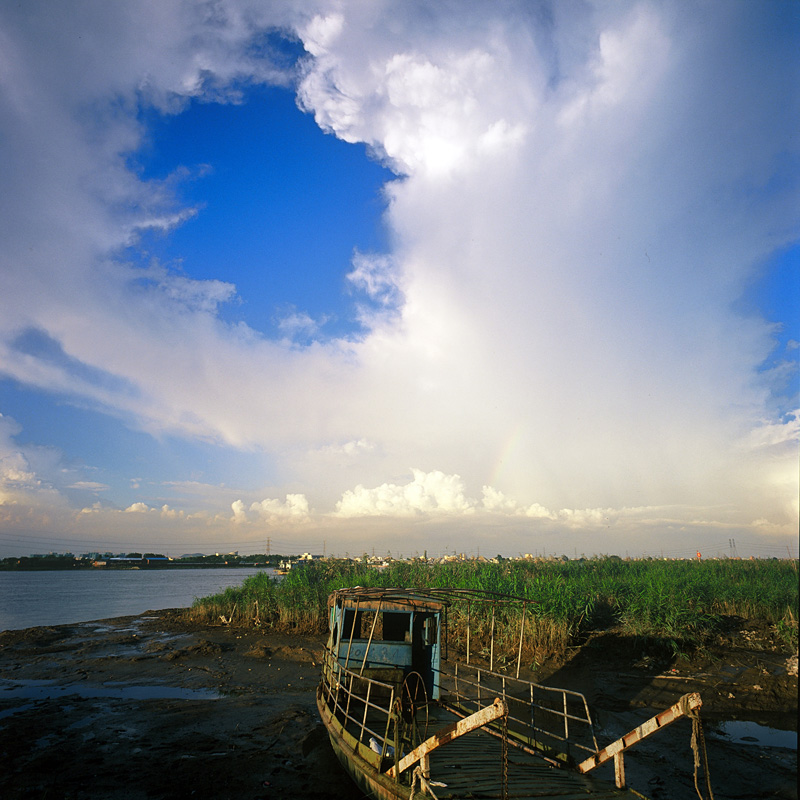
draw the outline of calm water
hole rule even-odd
[[[761,746],[779,747],[797,750],[798,742],[798,731],[782,730],[743,720],[726,720],[714,724],[709,731],[710,737],[743,744],[751,744]]]
[[[149,610],[190,606],[195,598],[213,594],[227,587],[239,585],[247,576],[260,572],[272,573],[271,569],[232,568],[228,569],[202,569],[83,571],[0,572],[0,630],[20,629],[36,626],[66,624],[120,616],[134,615]]]

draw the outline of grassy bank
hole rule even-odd
[[[616,628],[624,635],[656,639],[676,652],[709,642],[736,618],[755,620],[772,627],[775,638],[785,650],[797,650],[798,578],[797,561],[708,561],[700,562],[622,561],[613,557],[583,561],[426,564],[422,562],[398,562],[380,571],[346,561],[318,562],[293,571],[278,583],[261,574],[247,578],[242,585],[197,601],[187,613],[194,621],[217,622],[222,618],[232,624],[262,626],[284,631],[321,632],[327,628],[326,603],[330,591],[346,586],[439,587],[488,590],[533,600],[526,610],[526,657],[533,662],[562,653],[590,631]],[[496,630],[504,632],[511,652],[519,630],[520,608],[505,610]],[[451,642],[457,646],[465,634],[466,609],[452,608],[449,621]],[[486,635],[491,610],[474,608],[470,612],[473,642]]]

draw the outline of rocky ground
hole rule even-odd
[[[322,638],[285,636],[227,627],[187,625],[178,611],[161,611],[130,618],[0,633],[0,798],[236,798],[240,800],[285,797],[348,800],[362,797],[338,765],[316,713],[315,695]],[[531,678],[585,692],[595,717],[601,744],[609,742],[689,691],[701,692],[715,798],[797,798],[795,749],[765,745],[758,727],[747,736],[713,735],[721,720],[745,719],[776,728],[796,730],[797,698],[796,666],[765,640],[762,650],[740,630],[725,646],[689,660],[668,660],[657,646],[632,642],[608,633],[594,636],[562,662],[545,665]],[[654,800],[695,798],[689,722],[681,721],[638,745],[625,760],[629,784]]]

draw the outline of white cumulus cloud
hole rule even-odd
[[[232,503],[233,516],[232,520],[237,523],[255,522],[280,523],[300,523],[307,522],[310,518],[311,510],[307,499],[304,494],[291,493],[286,495],[284,502],[274,498],[266,498],[258,502],[254,502],[248,507],[242,500],[238,499]]]
[[[418,514],[460,514],[473,512],[473,505],[465,496],[463,483],[459,475],[447,475],[440,471],[425,472],[418,469],[412,469],[413,480],[405,484],[385,483],[377,487],[369,488],[359,485],[343,494],[341,499],[336,505],[336,514],[341,517],[378,516],[412,516]]]
[[[124,512],[135,513],[146,513],[152,510],[146,503],[142,502],[135,502],[126,508]]]

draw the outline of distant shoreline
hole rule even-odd
[[[255,555],[242,557],[237,554],[213,555],[190,555],[173,558],[161,554],[145,553],[132,553],[126,556],[101,555],[77,556],[69,554],[55,554],[8,557],[0,559],[0,572],[59,571],[85,571],[147,569],[223,569],[237,568],[278,569],[282,556]]]
[[[212,564],[193,562],[182,562],[178,563],[156,564],[120,564],[95,566],[91,564],[85,565],[53,566],[12,566],[0,565],[0,571],[13,572],[51,571],[53,572],[74,571],[145,570],[198,569],[236,569],[241,568],[254,569],[276,569],[271,564],[247,562],[227,563],[216,563]]]

